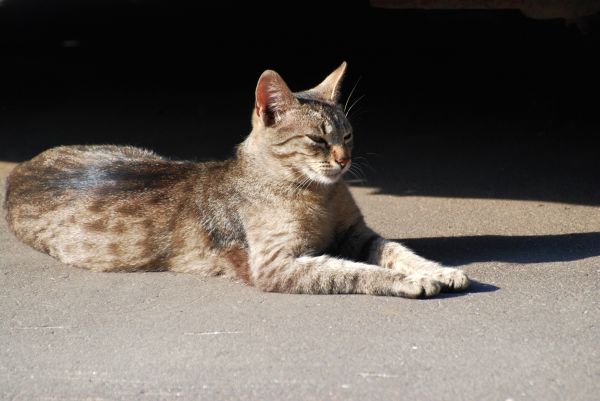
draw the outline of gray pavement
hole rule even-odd
[[[449,294],[425,301],[366,296],[321,296],[270,294],[224,279],[172,273],[99,274],[69,267],[18,242],[8,231],[3,219],[0,223],[0,399],[13,400],[443,400],[600,400],[600,214],[596,204],[442,196],[427,196],[360,186],[352,189],[370,224],[389,238],[403,239],[424,255],[464,269],[477,282],[465,294]],[[0,164],[2,192],[10,163]]]

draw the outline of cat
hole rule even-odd
[[[7,221],[12,232],[25,243],[67,264],[102,272],[127,271],[153,271],[196,272],[207,276],[223,275],[252,285],[263,291],[312,294],[356,293],[414,298],[435,296],[442,290],[464,290],[470,283],[464,271],[445,267],[416,255],[401,244],[383,239],[367,226],[342,176],[350,168],[354,133],[339,101],[341,84],[346,68],[345,61],[318,85],[310,90],[292,93],[280,75],[271,70],[264,71],[257,82],[251,134],[237,147],[235,156],[228,160],[199,163],[166,159],[150,151],[128,146],[100,145],[55,147],[19,165],[8,176],[5,203]]]

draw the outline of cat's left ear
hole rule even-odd
[[[336,103],[338,102],[341,91],[341,86],[345,72],[348,64],[344,61],[341,65],[322,81],[319,85],[308,91],[326,101]]]
[[[278,117],[282,115],[297,103],[297,100],[284,81],[279,74],[271,70],[266,70],[259,79],[256,89],[256,96],[255,111],[257,116],[261,118],[265,126],[271,126],[277,121]]]

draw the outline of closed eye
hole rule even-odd
[[[352,135],[353,134],[349,133],[345,135],[343,139],[345,140],[343,141],[349,141],[352,137]]]
[[[323,138],[318,136],[311,135],[307,135],[307,139],[308,137],[313,143],[321,145],[327,145],[327,141]]]

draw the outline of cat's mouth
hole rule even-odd
[[[349,164],[342,168],[338,168],[320,169],[316,171],[311,168],[310,167],[306,173],[306,175],[313,180],[325,184],[332,184],[336,182],[346,173],[349,168]]]
[[[322,163],[318,165],[312,165],[308,163],[304,164],[299,171],[307,178],[315,182],[323,184],[333,184],[340,180],[343,175],[350,169],[350,160],[348,160],[343,164],[343,168],[339,163],[335,164],[329,163]]]

